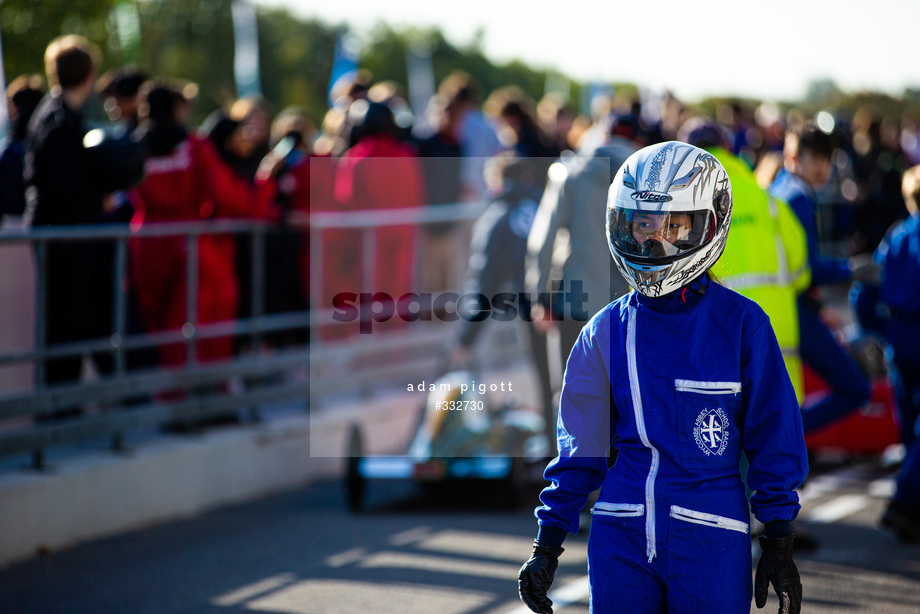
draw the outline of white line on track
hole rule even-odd
[[[368,553],[364,548],[353,548],[327,558],[326,563],[328,566],[336,568],[351,564],[360,560]]]
[[[895,493],[896,487],[896,482],[894,477],[876,479],[869,484],[868,493],[869,491],[870,496],[887,499],[892,497]]]
[[[272,591],[291,583],[296,579],[293,573],[285,573],[276,576],[270,577],[213,598],[210,600],[213,605],[222,606],[233,606],[244,602],[258,595]]]
[[[821,474],[809,479],[799,493],[801,502],[817,498],[857,482],[866,478],[869,473],[867,464],[863,463],[857,465],[844,467]]]
[[[520,567],[516,564],[509,564],[469,560],[463,560],[451,557],[435,556],[414,553],[394,552],[379,552],[363,558],[360,563],[361,567],[370,568],[413,569],[457,575],[479,576],[492,578],[515,579]]]
[[[865,508],[868,504],[868,499],[865,495],[851,494],[839,496],[823,504],[812,509],[807,517],[808,521],[819,523],[832,523],[851,515]]]
[[[426,526],[421,526],[392,535],[389,539],[390,543],[397,546],[405,546],[419,541],[427,537],[431,534],[431,529]]]

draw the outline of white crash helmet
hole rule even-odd
[[[619,169],[608,192],[606,229],[609,247],[619,271],[635,290],[646,296],[664,296],[688,284],[700,276],[715,263],[722,254],[729,230],[732,207],[731,187],[727,173],[715,157],[700,148],[681,142],[671,141],[648,146],[631,155]]]

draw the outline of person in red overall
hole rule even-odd
[[[218,156],[210,142],[187,131],[177,119],[183,100],[181,94],[167,86],[148,83],[142,91],[141,125],[147,150],[144,180],[130,192],[129,196],[136,211],[130,225],[136,230],[148,224],[201,220],[221,215],[245,215],[251,207],[251,193],[233,182],[232,178],[218,163]],[[149,332],[179,329],[189,320],[187,310],[186,269],[187,241],[185,237],[139,238],[130,241],[130,278],[144,327]],[[231,251],[228,258],[228,244],[232,249],[232,237],[204,235],[199,238],[198,261],[197,317],[192,324],[232,320],[236,316],[238,289]],[[230,356],[233,348],[232,338],[217,338],[198,342],[198,360],[213,360]],[[180,365],[186,361],[186,348],[181,344],[169,344],[160,347],[160,358],[164,365]]]
[[[220,218],[234,217],[255,218],[265,218],[270,213],[262,209],[254,179],[246,167],[246,162],[259,145],[244,122],[230,118],[223,110],[216,110],[206,118],[199,131],[212,146],[209,150],[215,154],[211,159],[217,178],[218,189],[226,190],[225,194],[214,201],[215,207],[205,217]],[[253,317],[253,297],[252,242],[249,234],[211,235],[210,241],[222,266],[225,260],[230,263],[237,286],[237,298],[234,316],[244,319]],[[249,347],[248,338],[242,337],[236,340],[236,349],[238,353]]]
[[[360,287],[361,278],[359,255],[354,248],[354,242],[359,240],[359,234],[350,229],[331,228],[312,232],[309,241],[309,249],[317,251],[320,255],[317,280],[310,280],[306,283],[317,286],[306,290],[311,309],[329,309],[333,304],[333,297],[342,292],[357,292]],[[347,149],[347,114],[345,110],[333,106],[325,115],[320,136],[314,141],[309,159],[310,172],[309,205],[311,214],[328,212],[333,213],[345,211],[343,205],[335,200],[335,174],[340,155]],[[316,340],[332,341],[358,334],[358,322],[342,323],[320,318],[322,326],[311,332]]]
[[[359,292],[361,288],[361,273],[360,250],[354,249],[360,240],[360,233],[352,229],[332,228],[323,230],[318,234],[314,233],[310,240],[318,239],[322,265],[320,270],[319,293],[319,303],[315,306],[311,301],[311,307],[330,308],[333,304],[333,298],[341,292]],[[323,152],[310,156],[310,213],[334,213],[347,211],[346,206],[335,199],[335,175],[339,159],[328,153]],[[345,338],[359,333],[357,321],[345,324],[337,323],[321,327],[319,331],[320,338],[327,341]],[[316,298],[307,293],[312,301]]]
[[[349,112],[349,118],[352,124],[352,146],[340,158],[335,177],[334,196],[346,211],[374,211],[420,207],[424,204],[424,188],[421,165],[413,149],[396,137],[398,130],[391,110],[386,104],[360,100],[353,102]],[[380,227],[375,233],[376,247],[374,257],[374,278],[367,279],[362,270],[364,253],[360,233],[349,242],[351,249],[362,257],[357,262],[361,285],[349,291],[356,292],[387,293],[394,301],[413,290],[414,272],[414,246],[416,231],[412,224]],[[385,328],[403,323],[399,317],[393,317],[385,324],[374,324],[374,328]]]

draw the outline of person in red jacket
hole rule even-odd
[[[398,130],[391,110],[386,104],[357,99],[350,108],[349,116],[352,126],[351,140],[354,144],[340,158],[335,177],[334,197],[348,211],[387,210],[420,207],[424,204],[424,187],[420,163],[413,149],[396,137]],[[361,283],[353,292],[384,292],[395,300],[413,290],[415,227],[407,225],[381,227],[375,231],[376,253],[370,256],[374,259],[374,276],[369,280],[362,270],[364,254],[361,247],[353,248],[361,257],[358,261]],[[356,236],[351,245],[361,246],[361,236]],[[389,326],[403,321],[399,318],[390,318]]]
[[[178,120],[177,114],[183,102],[180,93],[165,85],[148,84],[142,90],[141,127],[146,145],[145,179],[129,193],[136,212],[131,223],[133,229],[156,223],[200,220],[219,216],[241,216],[250,214],[252,195],[235,183],[226,169],[219,164],[218,155],[209,141],[187,131]],[[185,237],[134,238],[130,243],[130,279],[137,301],[141,319],[148,332],[179,329],[189,320],[186,303],[186,263],[187,243]],[[191,323],[209,323],[233,319],[236,315],[238,287],[233,264],[233,237],[201,235],[198,247],[197,317]],[[231,338],[219,338],[198,342],[198,360],[211,360],[231,356],[233,347]],[[160,358],[165,365],[178,365],[185,362],[186,350],[180,343],[160,347]]]
[[[261,208],[255,184],[245,168],[245,161],[254,153],[256,143],[243,123],[231,118],[221,110],[212,113],[204,122],[199,132],[210,143],[211,161],[219,192],[214,201],[214,208],[206,217],[219,218],[265,218],[268,213]],[[252,317],[252,259],[251,235],[245,234],[230,235],[210,235],[209,245],[215,249],[214,255],[222,269],[225,265],[231,267],[225,274],[227,279],[234,278],[237,290],[237,299],[234,305],[234,317],[245,318]],[[248,340],[240,337],[235,345],[238,353],[248,346]]]

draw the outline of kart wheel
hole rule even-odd
[[[358,513],[364,510],[367,482],[360,472],[360,466],[363,453],[363,441],[360,429],[357,425],[352,425],[349,432],[347,445],[346,472],[343,486],[346,504],[351,513]]]

